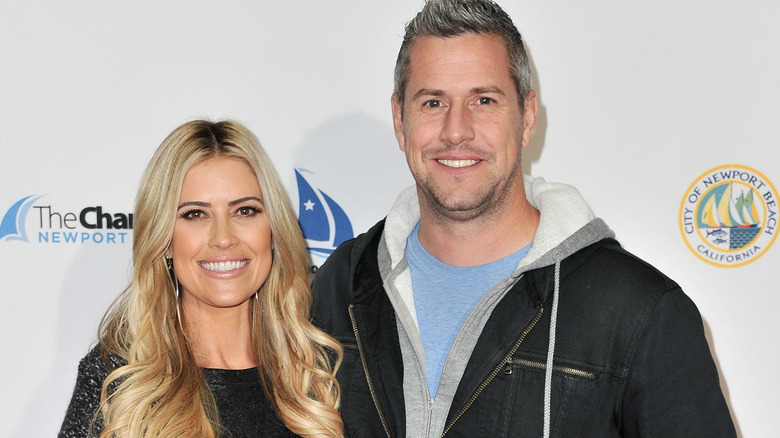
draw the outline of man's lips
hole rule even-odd
[[[455,168],[461,168],[471,166],[476,164],[482,160],[470,159],[438,159],[437,162],[445,166]]]

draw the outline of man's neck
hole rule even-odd
[[[539,223],[539,211],[535,208],[523,197],[522,202],[506,204],[504,209],[466,221],[450,220],[435,214],[421,202],[421,220],[419,234],[420,241],[424,248],[442,262],[454,266],[475,266],[489,263],[507,256],[532,243]]]

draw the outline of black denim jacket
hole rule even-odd
[[[585,248],[562,261],[552,393],[551,437],[735,437],[736,433],[696,307],[678,285],[641,260],[623,250],[615,240],[606,239]],[[342,393],[341,409],[348,437],[405,436],[405,414],[403,388],[403,366],[394,310],[383,288],[377,261],[377,250],[383,225],[380,221],[371,231],[341,246],[319,270],[314,282],[315,321],[344,345],[345,354],[338,376]],[[444,435],[454,437],[542,437],[545,366],[550,324],[550,299],[554,282],[554,270],[551,266],[524,273],[493,311],[480,336],[451,406]]]

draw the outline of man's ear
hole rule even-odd
[[[524,148],[529,146],[532,140],[535,131],[538,109],[537,97],[534,90],[530,90],[524,100],[523,126],[522,141],[522,147]]]
[[[391,100],[391,106],[393,118],[394,131],[399,145],[399,148],[403,151],[405,151],[405,140],[403,131],[402,110],[401,104],[398,98],[397,94],[393,93]]]

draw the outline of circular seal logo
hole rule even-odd
[[[721,267],[737,267],[754,261],[769,249],[777,236],[778,214],[778,192],[769,180],[760,172],[745,166],[730,164],[712,169],[701,175],[688,189],[682,201],[679,214],[681,233],[689,249],[701,259],[710,264]]]

